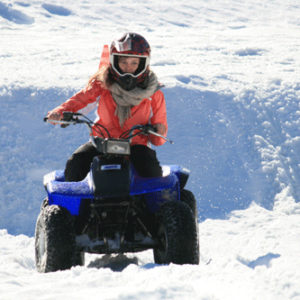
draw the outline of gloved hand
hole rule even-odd
[[[62,114],[59,113],[54,111],[50,111],[49,113],[48,111],[47,117],[50,123],[56,125],[57,123],[52,122],[54,123],[52,123],[51,120],[58,121],[62,119],[63,118]]]

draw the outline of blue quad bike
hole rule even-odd
[[[128,158],[130,153],[130,139],[139,134],[151,134],[158,135],[151,125],[134,126],[130,131],[126,132],[118,139],[111,138],[106,128],[94,123],[85,116],[79,113],[65,112],[63,120],[58,122],[64,127],[70,124],[86,124],[92,133],[92,125],[103,136],[105,131],[107,138],[94,137],[91,133],[91,139],[100,154],[92,160],[90,171],[84,180],[77,182],[64,182],[64,172],[60,170],[54,171],[44,176],[44,184],[48,197],[42,202],[40,214],[37,219],[35,233],[35,255],[36,267],[39,272],[50,272],[69,269],[73,266],[84,265],[84,253],[109,254],[117,253],[136,252],[152,249],[154,254],[154,262],[158,264],[199,264],[199,244],[196,200],[192,192],[184,188],[188,179],[189,171],[177,165],[163,165],[163,177],[147,178],[138,176]]]

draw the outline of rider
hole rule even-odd
[[[118,138],[123,133],[135,125],[152,124],[158,133],[166,137],[167,129],[166,106],[164,96],[155,74],[149,67],[151,49],[145,38],[135,33],[125,33],[120,39],[113,41],[110,47],[110,63],[100,69],[90,79],[86,87],[59,106],[47,114],[48,120],[61,120],[65,111],[77,112],[90,103],[97,101],[97,118],[96,122],[106,127],[113,138]],[[162,170],[154,150],[150,148],[150,143],[158,146],[165,142],[163,138],[151,135],[139,135],[134,137],[131,142],[131,152],[130,159],[139,175],[145,177],[153,177],[162,176]],[[99,154],[90,140],[78,148],[67,161],[65,169],[65,181],[79,181],[85,178],[90,169],[90,165],[94,156]],[[98,135],[97,131],[93,130],[93,135]]]

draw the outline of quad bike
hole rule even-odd
[[[102,138],[91,135],[92,142],[99,152],[99,156],[94,157],[90,171],[84,180],[77,182],[64,182],[64,172],[60,170],[54,171],[44,176],[44,184],[48,197],[43,201],[36,225],[35,236],[35,255],[36,267],[39,272],[50,272],[67,269],[77,265],[84,265],[84,253],[110,254],[115,253],[137,252],[152,249],[154,254],[154,262],[158,264],[199,264],[199,249],[197,212],[196,201],[192,193],[184,188],[190,171],[177,165],[166,165],[162,166],[164,176],[147,178],[138,175],[128,159],[130,152],[130,139],[139,134],[151,134],[158,135],[151,125],[134,126],[130,131],[126,132],[118,139],[110,138],[109,132],[102,126],[94,123],[85,116],[79,113],[64,112],[64,119],[58,122],[64,126],[71,124],[86,124],[92,134],[92,126],[96,127],[100,134],[105,131],[108,138]]]

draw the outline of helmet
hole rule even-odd
[[[126,90],[131,90],[137,86],[143,87],[143,85],[148,76],[149,72],[150,54],[151,50],[149,45],[145,38],[138,34],[134,33],[125,33],[121,38],[112,42],[110,49],[110,72],[113,78],[120,86]],[[122,72],[119,66],[119,56],[128,56],[139,57],[140,59],[139,65],[137,69],[134,74],[130,73],[126,73]]]

